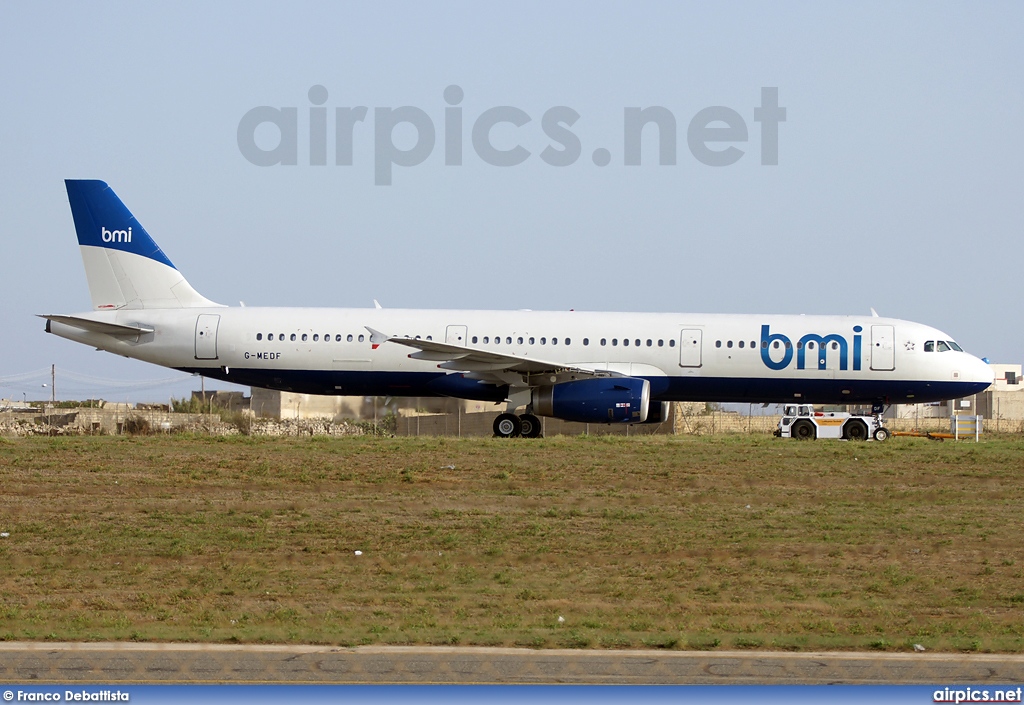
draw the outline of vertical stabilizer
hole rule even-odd
[[[66,180],[66,187],[83,259],[94,310],[210,307],[219,306],[194,290],[107,184],[96,180]]]

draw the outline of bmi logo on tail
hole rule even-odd
[[[116,242],[119,243],[131,243],[132,237],[132,228],[130,227],[126,230],[109,230],[105,227],[101,227],[101,238],[104,243]]]
[[[817,369],[822,370],[826,369],[827,356],[831,353],[839,355],[839,370],[847,370],[849,365],[849,345],[846,338],[838,334],[821,335],[810,333],[800,338],[796,345],[797,369],[806,369],[806,353],[809,343],[816,344]],[[782,333],[770,333],[770,325],[762,325],[760,348],[761,359],[768,368],[774,370],[782,370],[790,365],[794,356],[794,347],[790,338]],[[861,370],[862,327],[858,325],[853,327],[853,370]],[[771,350],[783,349],[782,359],[777,361],[772,359]]]

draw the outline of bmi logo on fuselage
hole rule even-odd
[[[104,243],[109,243],[113,242],[120,243],[131,243],[132,237],[132,228],[130,227],[126,230],[109,230],[105,227],[101,227],[101,238]]]
[[[809,348],[817,361],[817,369],[822,370],[827,368],[828,355],[838,355],[839,370],[849,370],[850,346],[845,337],[836,333],[825,335],[810,333],[801,337],[794,346],[790,337],[780,333],[770,333],[770,325],[762,325],[761,330],[760,352],[762,361],[771,370],[781,370],[787,368],[793,360],[795,347],[796,369],[806,369],[806,353]],[[858,325],[853,327],[852,356],[852,370],[861,370],[862,327]],[[772,351],[781,350],[781,360],[772,359]]]

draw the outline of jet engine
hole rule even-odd
[[[650,404],[650,383],[644,379],[625,377],[606,377],[574,381],[539,387],[533,390],[532,405],[534,414],[583,423],[642,423],[647,422]]]

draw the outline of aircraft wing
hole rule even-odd
[[[614,371],[549,361],[528,356],[477,349],[463,346],[405,337],[386,336],[369,328],[373,339],[399,344],[416,350],[408,356],[412,359],[438,361],[441,369],[466,373],[468,377],[490,382],[532,385],[542,383],[538,380],[531,383],[530,375],[545,375],[544,383],[552,383],[550,376],[554,376],[560,381],[584,377],[607,376],[626,376]]]

